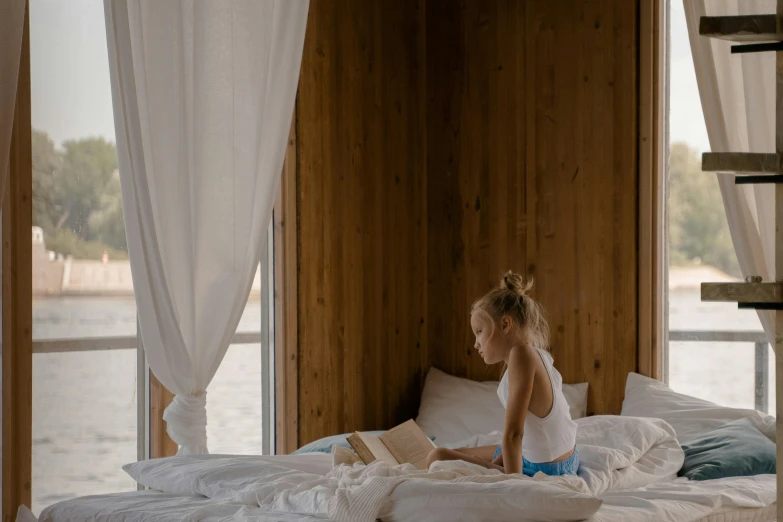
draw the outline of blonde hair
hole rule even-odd
[[[482,311],[495,321],[507,315],[513,319],[516,327],[520,329],[525,340],[533,346],[542,349],[549,350],[549,328],[542,306],[530,297],[527,294],[534,284],[532,279],[526,282],[522,276],[511,271],[507,271],[503,276],[498,287],[491,290],[485,295],[473,303],[471,312]]]

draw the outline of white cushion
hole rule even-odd
[[[124,465],[123,469],[139,484],[161,492],[182,495],[202,495],[214,500],[237,502],[251,505],[256,502],[254,487],[265,484],[270,475],[301,472],[325,475],[332,469],[332,456],[327,453],[311,453],[302,455],[272,456],[191,455],[146,460]]]
[[[572,420],[586,417],[587,413],[588,383],[584,381],[583,383],[571,384],[563,384],[563,392],[569,407]]]
[[[775,438],[775,417],[754,410],[731,408],[722,406],[700,399],[678,393],[672,390],[663,382],[634,373],[630,373],[627,378],[625,394],[621,415],[626,416],[660,418],[669,423],[674,429],[680,442],[684,443],[727,423],[741,418],[749,419],[753,425],[774,442]],[[726,378],[731,378],[727,373]]]
[[[446,445],[467,439],[478,434],[485,434],[495,431],[502,431],[504,427],[505,411],[497,395],[498,381],[479,382],[453,376],[433,367],[429,371],[426,378],[420,406],[416,421],[425,433],[435,437],[435,443],[439,446]],[[569,405],[573,419],[584,417],[586,413],[588,382],[574,385],[564,384],[563,389],[564,395]]]

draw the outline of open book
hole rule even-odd
[[[412,419],[378,436],[360,432],[356,432],[346,439],[366,465],[378,459],[385,462],[392,466],[408,462],[418,469],[426,469],[426,461],[428,453],[436,446],[422,431]]]

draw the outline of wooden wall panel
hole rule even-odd
[[[415,0],[344,0],[337,5],[327,0],[311,1],[297,103],[296,127],[298,170],[298,198],[299,444],[303,444],[327,434],[388,427],[409,417],[417,409],[426,336],[426,264],[422,262],[426,252],[423,102],[420,73],[422,4]]]
[[[534,294],[548,310],[555,361],[567,382],[590,382],[589,413],[619,413],[627,372],[637,370],[639,257],[639,172],[655,159],[639,155],[639,116],[649,102],[639,96],[639,21],[641,1],[605,0],[598,2],[538,2],[462,0],[311,1],[300,81],[296,121],[298,396],[299,445],[323,436],[358,429],[386,428],[416,414],[422,377],[431,364],[446,371],[476,379],[499,378],[501,368],[488,368],[474,351],[468,313],[472,301],[496,284],[502,272],[511,268],[536,279]]]
[[[637,91],[636,2],[617,0],[598,2],[453,2],[430,0],[427,11],[440,13],[427,19],[427,155],[428,187],[429,345],[432,364],[447,371],[477,379],[499,374],[497,369],[488,370],[473,349],[467,314],[472,300],[491,287],[505,268],[520,271],[537,280],[534,295],[546,307],[552,331],[552,352],[566,382],[590,382],[589,412],[599,413],[619,412],[626,374],[636,370],[637,126]]]
[[[432,363],[443,370],[475,379],[499,378],[500,367],[488,368],[474,349],[468,314],[472,302],[498,282],[501,272],[510,269],[525,272],[527,218],[526,214],[525,157],[526,136],[525,117],[526,90],[525,79],[525,1],[460,2],[430,0],[427,11],[439,15],[427,17],[427,97],[428,245],[429,341]]]

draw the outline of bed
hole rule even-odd
[[[715,522],[748,521],[761,522],[775,519],[775,476],[766,475],[751,478],[727,479],[694,487],[682,482],[674,482],[641,489],[608,493],[602,496],[602,505],[588,520],[592,522],[648,521]],[[298,513],[266,510],[236,502],[216,501],[197,495],[183,495],[145,491],[79,498],[59,503],[47,508],[41,515],[40,522],[68,520],[87,520],[99,522],[141,522],[154,521],[169,522],[192,521],[217,522],[230,521],[264,522],[281,521],[313,522],[324,517]],[[407,516],[386,516],[382,520],[460,520],[443,517],[444,513],[420,512],[420,516],[412,516],[409,511]],[[510,512],[504,511],[494,520],[548,520],[517,516],[504,518]],[[331,466],[330,461],[314,457],[325,469]],[[476,516],[461,520],[487,520]]]
[[[774,432],[774,419],[759,412],[722,407],[678,394],[658,382],[631,373],[628,380],[622,415],[579,418],[578,442],[582,464],[578,477],[511,477],[461,462],[435,463],[427,473],[407,467],[390,468],[379,461],[368,466],[334,466],[332,453],[311,450],[290,456],[229,456],[217,455],[178,457],[128,464],[125,471],[150,490],[79,498],[55,504],[42,511],[39,521],[87,520],[105,522],[190,521],[221,522],[225,521],[250,522],[338,520],[370,521],[379,518],[387,522],[453,520],[588,520],[592,522],[648,521],[721,522],[775,520],[776,501],[775,474],[759,474],[693,481],[677,475],[685,458],[679,440],[701,434],[738,420],[752,424],[765,437]],[[475,431],[470,419],[424,417],[435,395],[428,379],[418,421],[446,446],[490,444],[501,436],[498,432],[464,431],[458,433],[438,431],[460,425]],[[475,401],[476,390],[469,390]]]

